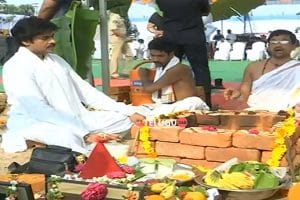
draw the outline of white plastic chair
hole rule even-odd
[[[229,53],[231,49],[231,46],[229,42],[225,41],[221,42],[220,40],[220,43],[218,45],[218,49],[219,50],[215,51],[214,55],[214,59],[217,60],[229,60]]]
[[[246,43],[244,42],[236,42],[234,43],[233,43],[232,47],[232,51],[230,51],[230,60],[244,60],[245,55],[245,51]]]
[[[266,56],[266,48],[265,43],[261,41],[257,41],[252,44],[252,48],[246,51],[247,56],[247,60],[253,61],[260,60],[264,59]]]

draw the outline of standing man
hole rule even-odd
[[[235,42],[237,38],[236,34],[232,33],[232,31],[233,30],[229,29],[227,31],[226,39],[231,45],[232,46],[234,42]]]
[[[216,34],[213,36],[213,40],[216,41],[214,43],[214,47],[216,47],[217,43],[223,39],[224,39],[224,36],[219,29],[218,29]]]
[[[208,64],[208,59],[206,43],[206,39],[204,29],[204,25],[202,20],[202,16],[209,14],[210,10],[209,0],[157,0],[156,2],[160,9],[163,13],[163,28],[164,36],[176,43],[177,49],[176,56],[180,58],[185,54],[193,70],[197,87],[198,86],[204,86],[206,97],[206,103],[211,106],[211,81],[210,72]]]
[[[121,60],[124,54],[126,58],[130,58],[129,59],[133,57],[133,55],[129,46],[126,40],[127,38],[127,32],[124,20],[119,14],[114,13],[110,12],[109,15],[109,21],[108,25],[109,29],[109,41],[111,50],[110,69],[111,78],[119,78],[118,67],[120,63],[119,61]]]

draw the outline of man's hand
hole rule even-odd
[[[161,30],[155,30],[154,32],[154,36],[155,38],[160,37],[162,37],[164,32]]]
[[[241,92],[238,90],[233,89],[231,88],[227,88],[226,90],[225,88],[224,95],[225,100],[230,100],[239,98],[241,96]]]
[[[135,123],[142,122],[144,119],[145,121],[145,116],[142,115],[137,113],[132,114],[134,115],[129,116],[130,120],[134,123],[137,124]]]

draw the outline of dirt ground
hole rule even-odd
[[[5,153],[1,147],[0,150],[0,175],[8,173],[8,169],[7,168],[12,162],[16,162],[20,164],[24,164],[24,163],[28,162],[31,154],[32,149],[28,149],[28,150],[24,152],[14,153]],[[4,127],[3,129],[2,127],[0,130],[0,135],[5,131]]]

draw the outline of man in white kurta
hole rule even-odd
[[[286,110],[289,108],[294,106],[300,102],[300,62],[296,60],[291,60],[290,54],[296,47],[296,38],[294,34],[286,30],[275,30],[270,35],[268,39],[268,53],[270,54],[270,58],[260,61],[249,63],[245,71],[243,80],[241,85],[240,90],[234,90],[230,88],[226,89],[224,95],[226,99],[231,99],[240,98],[242,101],[247,102],[249,109],[256,110],[267,110],[276,112],[282,110]]]
[[[143,118],[142,116],[135,114],[135,108],[115,101],[101,92],[91,86],[74,72],[70,65],[60,57],[51,53],[55,43],[53,37],[55,29],[55,25],[50,22],[32,17],[18,21],[12,30],[12,34],[21,46],[12,58],[6,62],[3,68],[3,81],[5,90],[8,97],[8,103],[10,106],[9,118],[7,123],[8,131],[3,134],[3,139],[2,146],[6,152],[11,152],[22,151],[26,149],[26,140],[31,140],[51,145],[57,145],[71,148],[75,151],[83,153],[87,153],[87,146],[83,137],[93,133],[120,133],[130,129],[134,120]],[[96,109],[96,111],[90,111],[85,107],[90,107]]]

